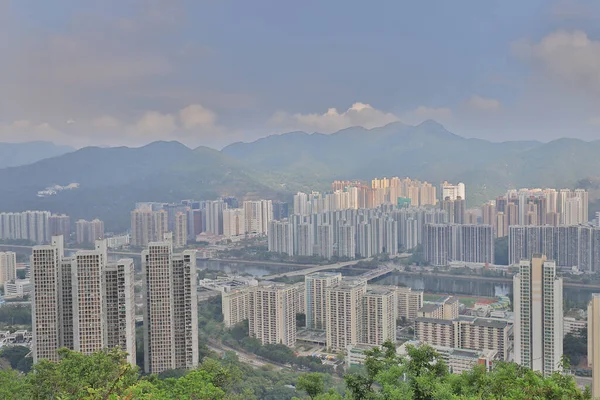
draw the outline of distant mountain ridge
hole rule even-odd
[[[450,132],[437,122],[430,120],[416,126],[394,123],[370,130],[358,127],[346,129],[330,135],[310,134],[299,132],[271,136],[249,143],[235,143],[223,148],[223,152],[254,168],[273,168],[280,177],[290,177],[299,172],[310,174],[323,185],[334,179],[369,179],[379,176],[406,176],[426,180],[436,184],[444,180],[466,182],[471,201],[476,202],[490,198],[509,188],[532,186],[571,187],[581,178],[600,174],[599,141],[587,142],[576,139],[561,139],[546,143],[531,141],[515,141],[495,143],[480,139],[465,138]]]
[[[205,147],[191,149],[178,142],[155,142],[139,148],[117,147],[109,148],[89,147],[22,166],[0,169],[0,187],[4,188],[0,201],[0,211],[17,211],[27,209],[42,209],[70,214],[73,218],[102,218],[109,230],[121,231],[129,227],[128,213],[136,201],[177,201],[185,198],[208,199],[229,195],[250,199],[261,197],[287,199],[297,190],[328,190],[334,179],[360,179],[368,181],[374,177],[397,176],[426,180],[436,185],[445,180],[466,183],[469,206],[475,206],[511,188],[520,187],[574,187],[589,178],[600,176],[600,141],[586,142],[575,139],[561,139],[546,143],[531,141],[519,141],[495,143],[480,139],[465,138],[450,132],[435,121],[427,121],[417,126],[394,123],[370,130],[358,127],[350,128],[331,134],[295,132],[271,136],[248,143],[234,143],[219,151]],[[36,192],[52,185],[65,185],[71,183],[80,183],[78,190],[61,192],[54,196],[38,198]]]
[[[270,197],[278,197],[278,192],[264,185],[231,157],[216,150],[205,147],[191,149],[178,142],[155,142],[139,148],[118,147],[110,148],[89,147],[58,157],[42,160],[26,166],[0,169],[0,185],[3,189],[3,194],[0,198],[0,211],[18,211],[28,209],[38,209],[69,214],[73,218],[102,218],[108,230],[122,231],[129,228],[129,212],[137,201],[176,201],[187,198],[210,199],[224,194],[249,197],[262,195]],[[55,184],[65,184],[73,182],[81,184],[77,190],[62,192],[54,196],[41,198],[36,195],[38,191]]]
[[[35,142],[15,143],[0,143],[0,168],[19,166],[30,164],[43,159],[59,156],[76,150],[69,146],[65,146],[57,145],[51,142],[39,141],[33,141]]]

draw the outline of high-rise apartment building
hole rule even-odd
[[[477,263],[493,263],[494,259],[494,242],[493,227],[489,225],[426,224],[424,230],[424,235],[423,246],[425,259],[431,264],[435,266],[445,266],[451,261],[459,261]]]
[[[275,201],[272,203],[273,211],[273,219],[276,220],[281,220],[289,217],[289,204],[286,202]]]
[[[52,237],[52,244],[33,247],[31,259],[31,280],[34,287],[32,299],[32,325],[33,337],[32,346],[34,363],[41,359],[46,359],[52,361],[58,361],[57,349],[62,346],[60,342],[61,331],[58,323],[61,319],[59,311],[61,307],[61,294],[59,290],[60,274],[60,267],[64,251],[63,236]]]
[[[432,346],[442,346],[448,348],[455,348],[471,350],[495,350],[499,359],[506,362],[509,358],[509,342],[510,324],[504,320],[461,316],[453,319],[446,319],[422,317],[417,318],[415,322],[415,335],[419,341],[426,343]]]
[[[303,223],[296,227],[296,233],[294,236],[296,243],[295,248],[298,249],[294,252],[301,256],[314,256],[315,239],[315,233],[312,224]]]
[[[163,210],[154,211],[145,207],[131,211],[131,245],[137,247],[146,247],[149,243],[162,240],[164,234],[168,232],[168,212]]]
[[[524,226],[517,225],[509,227],[509,265],[518,264],[521,260],[531,258],[533,254],[542,254],[555,261],[557,266],[570,268],[576,267],[583,272],[591,272],[600,271],[600,231],[597,227],[580,225],[576,226]]]
[[[227,238],[243,236],[246,232],[245,221],[245,214],[244,209],[240,208],[233,209],[227,209],[223,210],[223,236]]]
[[[338,257],[343,258],[354,259],[356,255],[355,232],[355,227],[351,225],[340,224],[338,227]]]
[[[49,232],[50,236],[56,236],[61,235],[66,238],[69,238],[71,233],[71,223],[69,215],[50,215],[48,218]]]
[[[296,339],[296,313],[297,307],[295,303],[297,299],[296,287],[279,283],[266,282],[253,287],[249,289],[248,307],[249,323],[249,335],[258,339],[264,344],[282,344],[292,348],[295,345]]]
[[[223,235],[223,210],[227,209],[227,204],[221,200],[214,201],[206,201],[206,232],[216,235]]]
[[[293,225],[286,220],[279,221],[273,220],[270,225],[268,239],[268,251],[273,252],[287,254],[291,256],[295,256],[295,242]]]
[[[142,263],[144,290],[144,337],[145,369],[146,373],[159,373],[168,369],[189,369],[198,366],[198,341],[196,259],[196,252],[187,250],[182,253],[173,253],[172,241],[166,236],[166,241],[150,243],[147,249],[142,252]]]
[[[185,247],[187,243],[188,231],[188,225],[187,227],[188,218],[187,214],[182,212],[177,212],[174,217],[174,221],[173,242],[174,248],[181,248]]]
[[[26,211],[14,213],[0,213],[0,239],[22,239],[31,241],[38,244],[48,243],[50,240],[50,233],[49,220],[51,213],[47,211]]]
[[[224,323],[226,327],[230,328],[241,322],[249,318],[249,292],[248,288],[244,288],[240,289],[235,289],[223,292],[221,293],[222,301],[222,313],[224,317]]]
[[[306,321],[306,325],[308,329],[325,330],[326,326],[327,311],[326,294],[326,288],[336,285],[341,281],[342,277],[341,273],[329,272],[316,272],[305,276],[305,283]]]
[[[86,354],[90,354],[101,349],[107,345],[106,340],[107,336],[105,319],[106,313],[104,294],[104,284],[103,280],[107,262],[107,249],[105,241],[100,240],[95,242],[95,250],[83,250],[76,253],[71,264],[71,276],[73,315],[73,340],[74,350]]]
[[[134,263],[133,259],[128,258],[126,259],[121,259],[114,263],[109,263],[106,267],[104,280],[106,324],[107,339],[106,347],[111,348],[117,347],[127,352],[127,359],[130,364],[136,365],[136,337],[135,316]]]
[[[104,222],[98,219],[95,219],[91,221],[81,219],[75,222],[76,230],[76,242],[79,244],[93,244],[96,240],[100,240],[104,238]]]
[[[366,291],[366,280],[349,278],[341,280],[337,285],[325,288],[327,309],[326,312],[326,339],[327,347],[333,351],[345,350],[348,345],[355,345],[360,343],[362,339],[363,317],[363,297]]]
[[[591,300],[588,305],[587,323],[588,335],[587,351],[588,353],[588,365],[592,367],[592,385],[591,383],[592,398],[596,399],[600,397],[600,294],[594,293]]]
[[[363,299],[363,315],[362,336],[361,343],[376,346],[382,345],[387,340],[395,341],[396,337],[396,322],[397,308],[394,290],[390,288],[379,287],[375,288],[368,288],[364,294]]]
[[[540,255],[534,255],[530,261],[524,260],[519,263],[519,273],[513,277],[514,287],[514,355],[516,363],[542,373],[547,376],[560,369],[561,360],[563,353],[563,291],[562,279],[557,277],[555,263]]]
[[[326,259],[332,259],[334,252],[334,242],[333,227],[330,225],[321,225],[317,227],[317,238],[318,254],[322,257]]]
[[[466,199],[466,192],[464,183],[459,183],[455,185],[449,183],[445,181],[441,186],[441,190],[442,200],[448,198],[453,201],[459,198]]]
[[[2,285],[6,282],[14,280],[17,278],[16,271],[16,253],[8,251],[9,252],[0,252],[0,285]]]
[[[34,360],[46,359],[56,361],[58,358],[57,349],[64,347],[86,354],[108,347],[118,347],[127,352],[129,362],[135,365],[135,314],[133,276],[133,263],[131,259],[120,260],[115,264],[107,263],[107,246],[104,240],[96,241],[94,250],[79,251],[72,257],[64,257],[64,246],[62,236],[56,236],[52,238],[52,244],[34,247],[31,260],[33,292],[32,297],[33,352]]]
[[[273,217],[273,208],[271,200],[261,200],[257,201],[244,201],[243,205],[244,217],[244,232],[250,234],[266,234],[268,231],[269,224]]]
[[[414,290],[409,287],[396,287],[397,309],[398,307],[397,314],[398,318],[404,318],[409,321],[414,320],[417,316],[417,312],[423,305],[423,298],[424,292],[421,290]]]

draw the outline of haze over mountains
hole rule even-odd
[[[69,146],[62,146],[49,142],[36,141],[38,142],[16,143],[0,143],[0,168],[26,165],[47,158],[62,155],[75,150],[75,149]]]
[[[333,179],[370,179],[377,176],[407,176],[429,181],[436,184],[444,180],[466,182],[468,189],[468,201],[473,206],[512,187],[575,187],[580,180],[600,175],[600,141],[586,142],[575,139],[562,139],[547,143],[530,141],[495,143],[479,139],[469,139],[453,134],[434,121],[427,121],[416,127],[397,123],[370,130],[358,127],[346,129],[330,135],[295,132],[271,136],[249,143],[234,143],[219,151],[204,147],[191,149],[177,142],[155,142],[140,148],[115,147],[109,148],[89,147],[58,156],[59,148],[49,147],[45,154],[48,158],[29,165],[0,169],[0,184],[3,188],[0,204],[0,211],[17,211],[27,209],[40,209],[67,213],[74,218],[99,218],[104,219],[108,230],[124,230],[128,228],[128,213],[136,201],[173,201],[188,198],[215,198],[224,194],[250,198],[265,197],[286,199],[297,190],[327,190]],[[44,198],[37,197],[36,192],[54,184],[65,185],[73,182],[79,183],[81,188]],[[41,155],[32,144],[31,153],[20,156],[22,160],[33,160]],[[5,148],[0,144],[0,154]]]

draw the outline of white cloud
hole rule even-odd
[[[499,100],[491,98],[485,98],[481,96],[475,94],[468,100],[467,104],[470,108],[475,110],[490,111],[495,111],[501,109],[501,103]]]
[[[537,43],[532,43],[526,39],[513,43],[513,49],[517,54],[532,62],[554,78],[559,79],[565,83],[575,85],[580,88],[600,90],[600,41],[590,39],[586,33],[580,30],[571,31],[559,30],[544,37]]]
[[[312,114],[292,114],[281,111],[274,114],[270,120],[270,124],[279,128],[286,130],[300,130],[315,131],[323,133],[332,133],[349,127],[360,126],[369,129],[386,125],[390,123],[399,121],[398,117],[391,113],[387,113],[383,111],[375,109],[371,105],[358,102],[352,105],[349,109],[340,113],[336,108],[330,108],[326,113],[322,114],[310,113]]]
[[[204,145],[218,147],[227,144],[238,137],[240,133],[217,124],[217,113],[199,104],[192,104],[178,111],[170,113],[163,113],[156,111],[145,111],[138,117],[128,122],[120,120],[110,115],[105,115],[87,120],[80,120],[75,124],[65,123],[57,127],[47,123],[35,123],[28,120],[17,120],[9,124],[4,125],[0,124],[0,141],[23,142],[39,140],[52,141],[58,144],[66,144],[76,147],[81,147],[91,145],[127,145],[132,146],[143,145],[156,140],[179,140],[190,146]]]
[[[183,127],[186,129],[191,129],[201,127],[214,127],[216,120],[216,114],[212,111],[206,108],[199,104],[193,104],[179,111],[179,118]]]
[[[135,125],[133,130],[137,134],[152,134],[167,135],[176,130],[177,126],[174,115],[169,114],[165,114],[155,111],[150,111],[145,113]]]
[[[93,120],[92,122],[92,126],[96,128],[101,129],[113,130],[118,128],[121,126],[121,122],[117,119],[114,117],[108,115],[104,115]]]
[[[18,120],[8,124],[0,124],[0,141],[14,143],[36,141],[51,141],[57,143],[69,144],[73,138],[61,131],[57,129],[48,123],[35,123],[28,120]]]

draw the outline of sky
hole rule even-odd
[[[0,0],[0,142],[50,141],[73,146],[138,146],[157,140],[177,140],[191,147],[202,145],[219,148],[236,141],[251,141],[267,135],[297,130],[330,133],[352,126],[374,128],[398,121],[413,125],[432,118],[456,134],[494,141],[519,140],[549,141],[563,137],[600,140],[600,0],[472,0],[374,1],[189,0]]]

